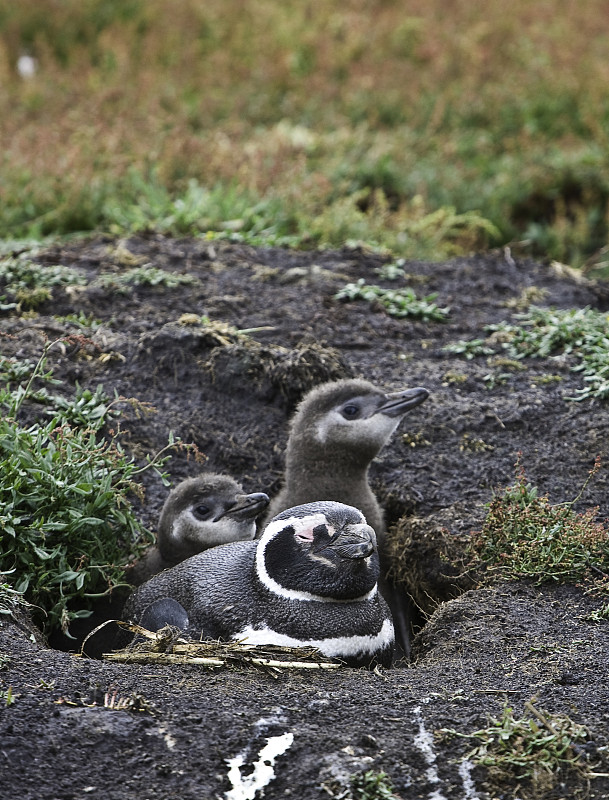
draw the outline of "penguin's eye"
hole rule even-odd
[[[211,513],[211,509],[207,506],[203,504],[199,504],[193,508],[193,512],[196,517],[202,520],[206,519]]]
[[[354,419],[359,415],[360,409],[358,405],[351,403],[349,403],[342,408],[342,414],[345,418],[349,420]]]

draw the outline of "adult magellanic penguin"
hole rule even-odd
[[[377,589],[379,565],[375,534],[359,510],[341,503],[319,502],[291,508],[276,516],[266,527],[260,539],[253,542],[235,542],[203,552],[155,576],[136,590],[125,606],[123,619],[138,622],[153,631],[172,623],[198,638],[241,640],[254,644],[273,644],[287,646],[315,646],[326,656],[340,658],[352,666],[391,665],[394,644],[394,630],[389,609]]]
[[[230,476],[212,473],[204,473],[183,481],[173,488],[166,500],[160,516],[156,545],[148,550],[142,559],[134,565],[129,576],[130,582],[139,585],[157,573],[209,548],[233,541],[253,540],[256,533],[256,518],[266,510],[270,499],[263,493],[245,494],[241,486]]]
[[[320,385],[309,392],[301,402],[292,420],[286,454],[286,468],[283,488],[271,502],[267,517],[273,516],[294,505],[321,500],[331,500],[348,504],[360,509],[377,534],[381,567],[381,590],[391,607],[396,631],[396,655],[409,655],[409,606],[405,593],[385,580],[388,567],[383,549],[385,526],[383,511],[369,485],[368,470],[371,462],[391,437],[405,414],[428,398],[429,390],[419,387],[388,393],[363,379],[346,379]]]

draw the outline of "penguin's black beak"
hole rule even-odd
[[[355,524],[348,525],[338,533],[337,537],[331,542],[330,547],[335,551],[343,558],[356,560],[366,558],[372,554],[376,549],[376,535],[374,529],[370,526],[366,524]]]
[[[254,493],[246,495],[238,495],[235,503],[214,518],[214,523],[227,516],[235,517],[239,519],[247,520],[256,518],[268,507],[270,500],[267,494],[263,493]]]
[[[401,416],[411,409],[417,406],[426,400],[429,396],[429,391],[422,387],[417,387],[394,393],[388,394],[383,402],[378,408],[375,413],[381,413],[391,417]]]

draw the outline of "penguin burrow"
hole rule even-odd
[[[176,625],[193,637],[240,640],[253,644],[272,644],[286,646],[316,646],[325,656],[340,658],[351,666],[391,665],[394,647],[394,628],[389,608],[378,590],[379,560],[375,533],[359,509],[336,502],[315,502],[288,509],[273,518],[257,541],[229,543],[196,555],[153,577],[134,592],[125,605],[123,619],[137,622],[151,630],[157,630],[167,624]]]

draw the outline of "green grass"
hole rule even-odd
[[[547,496],[540,495],[536,487],[527,482],[522,466],[517,462],[515,483],[496,494],[488,505],[488,511],[481,530],[473,533],[470,548],[476,560],[486,565],[487,569],[503,578],[515,580],[526,578],[538,583],[578,583],[591,585],[598,591],[609,592],[609,533],[603,523],[597,521],[597,508],[576,513],[573,508],[574,503],[579,500],[587,484],[601,467],[598,459],[579,495],[572,501],[552,505]]]
[[[449,314],[449,307],[440,307],[434,302],[438,294],[432,294],[419,299],[411,288],[407,287],[399,289],[384,289],[376,285],[367,285],[364,279],[360,279],[355,283],[349,283],[335,294],[335,299],[349,302],[361,299],[373,304],[379,305],[385,309],[389,315],[399,318],[413,318],[428,321],[445,321]]]
[[[470,734],[464,734],[452,729],[443,729],[439,732],[445,737],[458,737],[467,739],[474,746],[463,758],[487,769],[494,782],[511,786],[516,782],[522,791],[523,781],[532,781],[534,796],[540,796],[535,792],[544,791],[549,792],[556,783],[570,774],[584,779],[592,775],[590,765],[583,756],[581,747],[590,737],[586,727],[575,722],[566,715],[553,715],[537,708],[530,701],[524,704],[528,715],[517,719],[512,708],[505,705],[500,717],[489,716],[488,725]]]
[[[114,233],[137,232],[152,230],[171,235],[191,235],[210,234],[209,238],[229,238],[265,241],[290,244],[298,242],[298,238],[289,235],[295,228],[294,221],[285,215],[278,201],[257,199],[253,194],[234,185],[217,185],[210,189],[203,186],[194,178],[189,179],[183,190],[172,192],[162,184],[154,172],[147,176],[130,169],[125,182],[124,191],[103,202],[98,211],[100,223]]]
[[[598,609],[596,609],[588,614],[585,620],[592,622],[600,622],[605,620],[609,621],[609,602],[607,602]]]
[[[445,347],[446,351],[470,359],[482,355],[486,356],[501,353],[506,357],[518,360],[529,358],[551,358],[557,356],[565,356],[570,358],[573,370],[582,373],[583,385],[569,400],[606,399],[609,395],[609,320],[607,314],[590,308],[561,310],[531,306],[527,313],[515,315],[519,324],[505,322],[485,327],[488,338],[457,342]]]
[[[61,323],[62,322],[72,325],[82,331],[93,332],[99,328],[103,323],[90,314],[88,315],[82,310],[77,313],[69,314],[64,316],[54,315],[54,319]]]
[[[11,687],[9,686],[7,690],[3,691],[0,691],[0,700],[4,701],[5,706],[10,706],[15,702],[16,696],[13,692]]]
[[[0,238],[36,237],[94,230],[121,233],[153,229],[172,234],[210,234],[245,241],[303,246],[335,246],[359,240],[408,258],[436,258],[508,242],[529,252],[588,267],[609,266],[607,223],[609,190],[608,109],[604,99],[609,22],[601,0],[590,0],[579,9],[576,27],[570,13],[547,0],[534,4],[519,0],[508,7],[494,0],[481,9],[472,4],[410,3],[406,13],[399,4],[378,0],[364,6],[325,2],[275,4],[185,0],[177,6],[164,0],[114,2],[66,0],[47,9],[35,0],[23,0],[0,11],[0,117]],[[18,75],[17,58],[24,52],[36,57],[37,71],[30,79]]]
[[[53,292],[56,287],[83,286],[88,282],[83,272],[65,266],[40,264],[36,262],[36,247],[24,244],[19,255],[0,256],[0,310],[20,313],[33,310],[53,299]],[[110,254],[118,265],[124,268],[119,272],[102,272],[92,284],[120,294],[128,294],[132,288],[146,286],[172,288],[196,284],[198,279],[189,275],[169,272],[150,264],[142,264],[140,259],[119,245]],[[95,320],[89,319],[82,313],[67,320],[83,330],[95,328],[98,324]]]
[[[22,608],[24,609],[30,607],[25,599],[23,593],[15,590],[9,582],[0,583],[0,614],[5,615],[13,615],[17,609]],[[10,577],[12,571],[4,573],[0,573],[0,577]],[[0,669],[2,669],[3,661],[0,657]]]
[[[95,392],[77,389],[74,396],[65,397],[49,390],[57,384],[47,366],[47,353],[54,343],[48,343],[38,363],[2,359],[0,366],[0,571],[10,582],[1,593],[3,608],[8,608],[18,592],[32,607],[33,617],[47,634],[59,629],[68,632],[71,620],[89,615],[92,599],[111,593],[124,583],[125,566],[150,543],[152,536],[136,518],[130,501],[143,491],[137,479],[143,470],[151,468],[159,472],[167,458],[166,451],[149,458],[145,466],[139,466],[121,448],[118,404],[111,402],[100,386]],[[68,338],[71,345],[86,346],[86,340],[80,335]]]
[[[34,309],[51,299],[54,286],[83,285],[86,281],[84,277],[76,271],[61,265],[41,265],[30,259],[26,253],[18,256],[0,257],[0,286],[5,294],[0,295],[0,310],[27,310]]]
[[[148,264],[140,267],[135,267],[120,273],[103,273],[97,278],[96,283],[106,288],[115,289],[120,292],[127,291],[129,287],[136,286],[162,286],[168,288],[174,288],[185,285],[192,285],[198,282],[194,276],[172,273]]]
[[[397,795],[393,792],[393,784],[388,774],[384,772],[377,772],[373,770],[368,770],[366,772],[352,776],[351,781],[350,793],[345,796],[353,800],[399,800]]]

